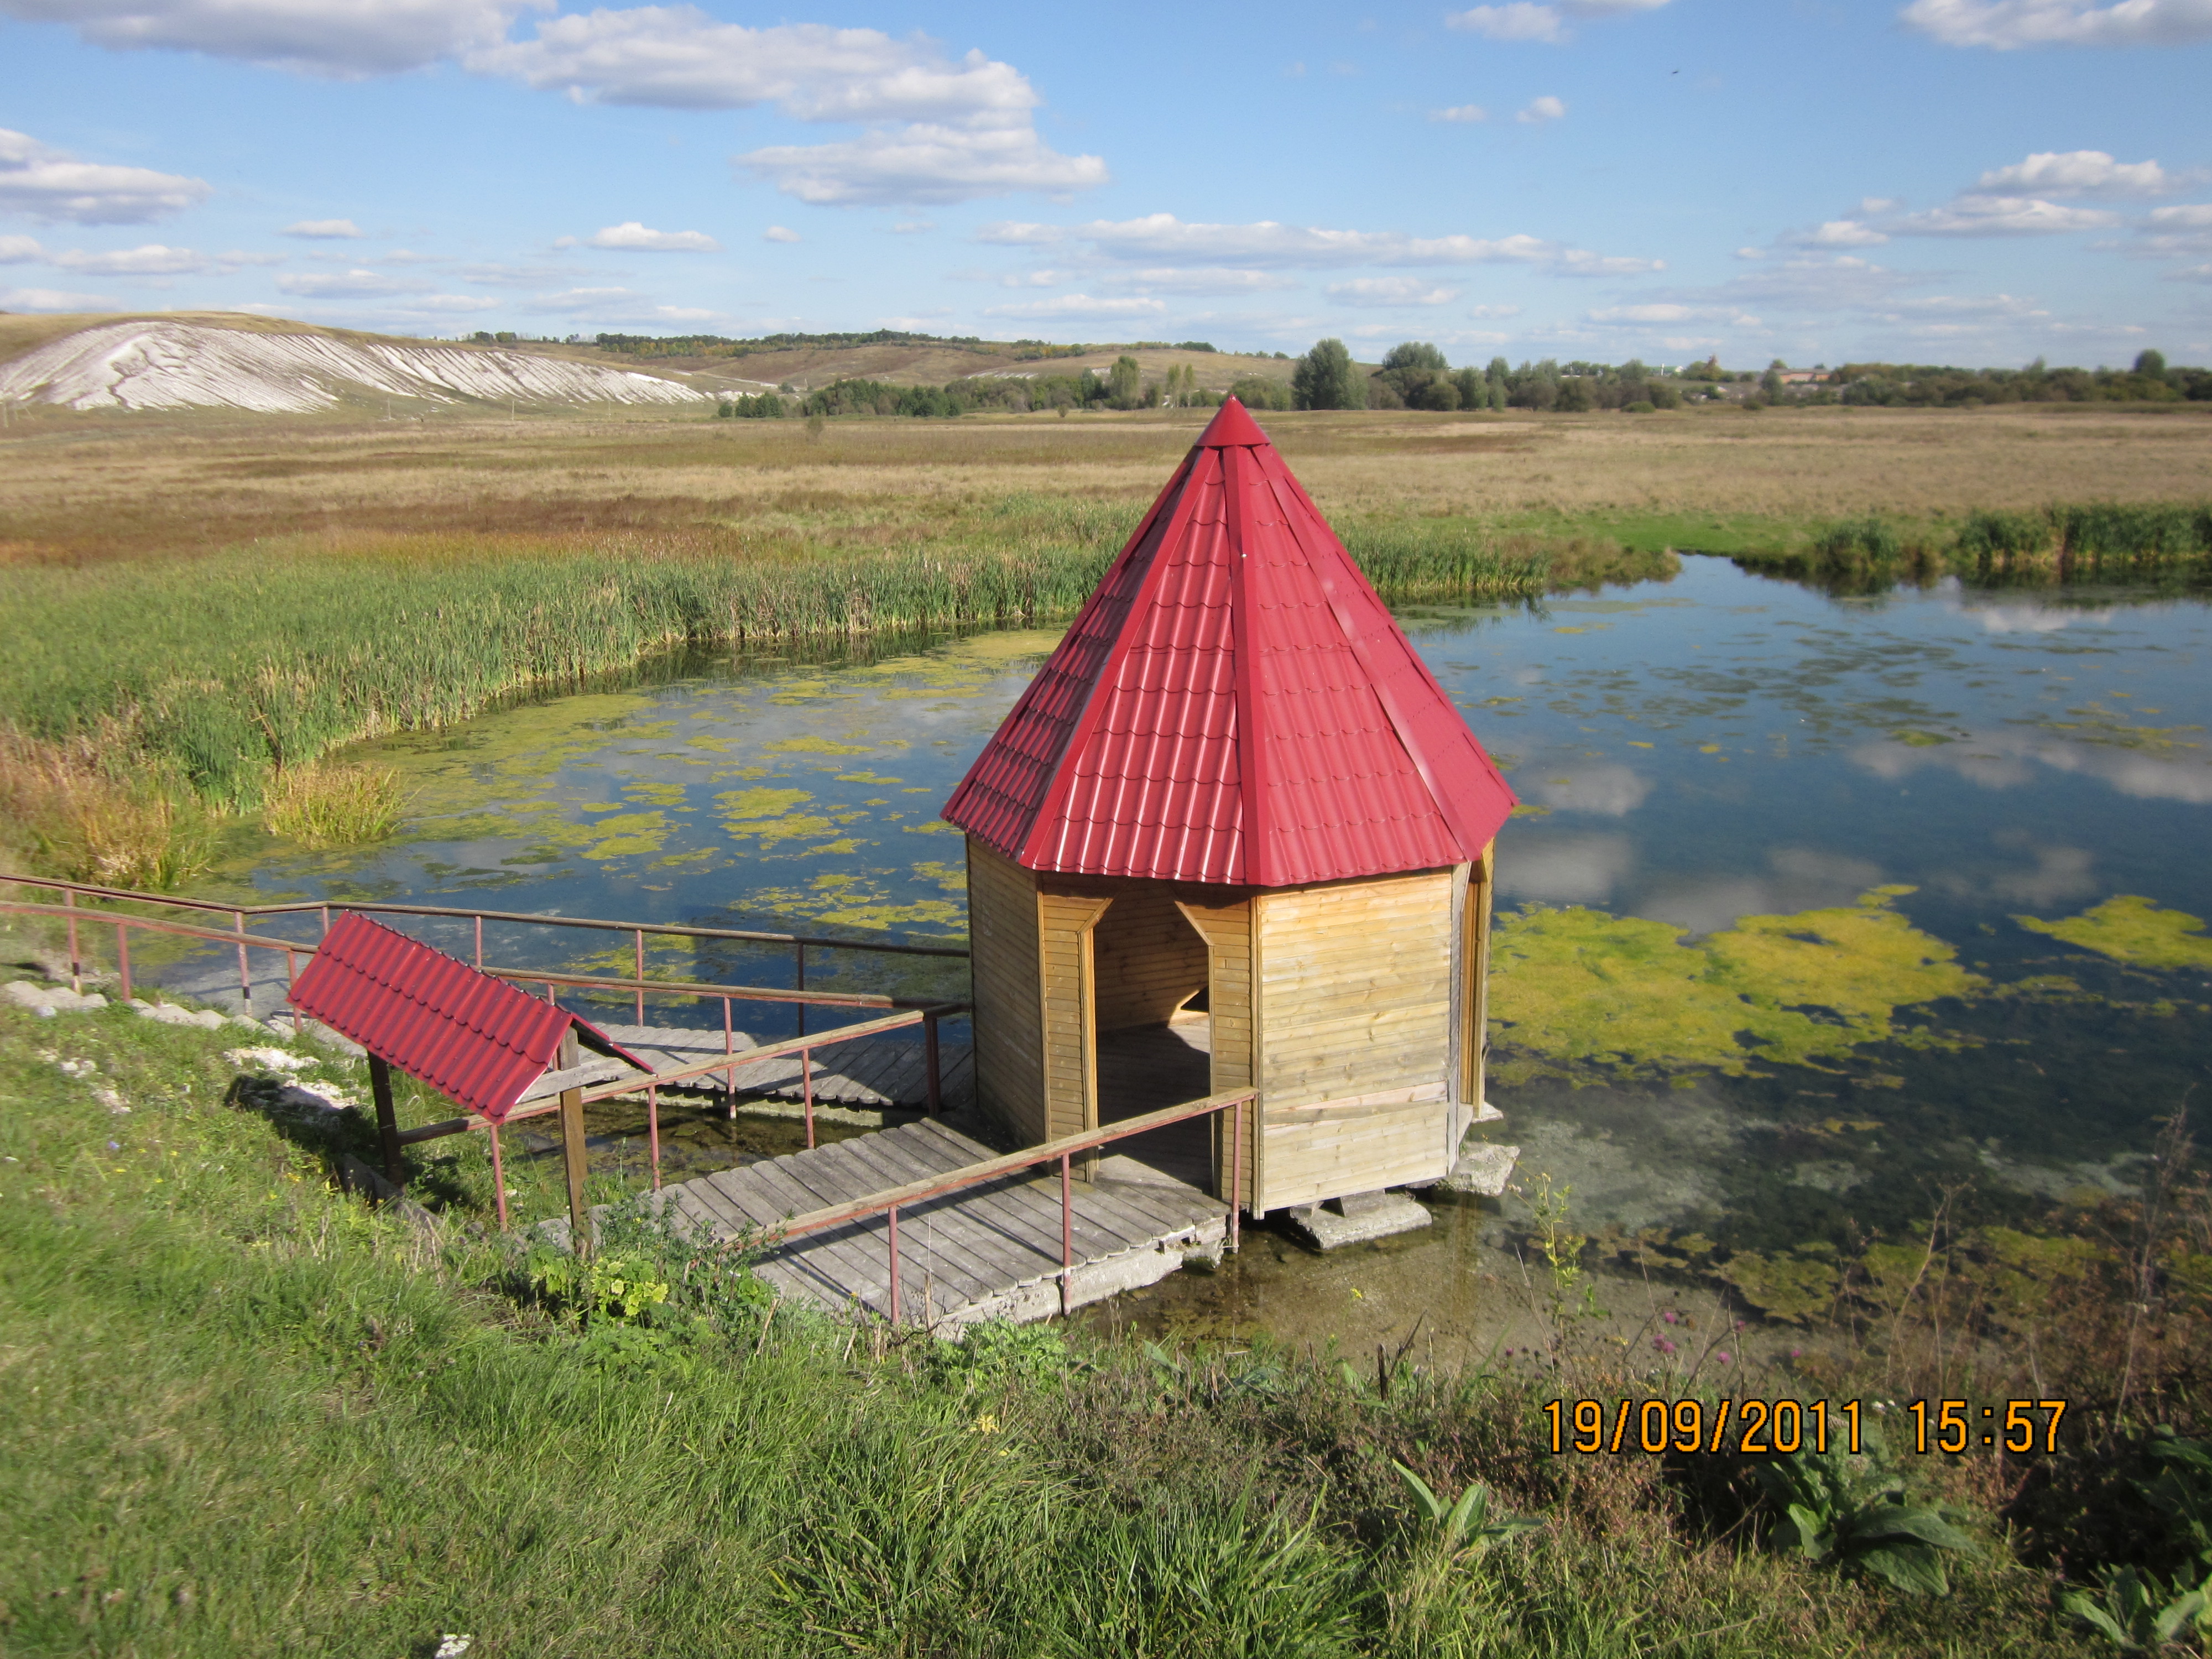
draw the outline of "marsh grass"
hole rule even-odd
[[[1370,1385],[1322,1353],[1024,1342],[1020,1367],[942,1363],[928,1340],[761,1304],[723,1263],[641,1229],[620,1242],[670,1293],[635,1318],[582,1321],[532,1291],[526,1261],[454,1217],[431,1235],[366,1212],[328,1186],[330,1159],[371,1138],[359,1121],[324,1129],[273,1111],[222,1055],[236,1037],[151,1024],[121,1010],[51,1022],[1,1006],[0,1341],[11,1394],[0,1428],[0,1631],[11,1654],[428,1653],[441,1632],[469,1632],[481,1652],[996,1656],[1492,1656],[2073,1654],[2088,1651],[2052,1621],[2045,1579],[2017,1565],[1994,1530],[1942,1602],[1917,1601],[1788,1563],[1721,1505],[1695,1506],[1661,1459],[1552,1457],[1541,1450],[1541,1399],[1603,1382],[1609,1373],[1444,1374],[1401,1358]],[[1449,1495],[1479,1478],[1539,1528],[1478,1553],[1440,1556],[1394,1464]],[[354,1063],[314,1054],[308,1086],[362,1092]]]
[[[156,891],[174,891],[206,871],[215,856],[216,828],[190,788],[156,768],[137,769],[128,750],[116,748],[112,726],[58,741],[40,740],[0,721],[0,822],[9,826],[9,838],[52,872],[87,883]]]
[[[397,769],[324,762],[281,773],[270,791],[264,822],[270,834],[290,838],[311,848],[364,844],[387,838],[398,827],[407,800]]]

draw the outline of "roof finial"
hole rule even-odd
[[[1197,442],[1202,447],[1252,447],[1267,445],[1271,442],[1239,400],[1233,396],[1226,396],[1218,411]]]

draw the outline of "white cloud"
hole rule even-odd
[[[602,228],[583,240],[583,245],[597,248],[655,252],[719,252],[720,246],[713,237],[698,231],[667,232],[649,228],[636,220]],[[563,237],[555,245],[563,246],[576,245],[576,239]]]
[[[356,269],[336,273],[283,273],[275,279],[279,289],[288,294],[311,298],[367,297],[418,293],[428,290],[434,285],[421,279],[401,277],[368,269]]]
[[[526,307],[530,310],[606,323],[687,324],[719,320],[721,314],[706,309],[658,304],[623,286],[575,288],[535,296]]]
[[[2196,283],[2212,283],[2212,263],[2191,267],[2180,268],[2166,273],[2165,280]]]
[[[2136,228],[2143,251],[2154,253],[2179,254],[2212,250],[2212,204],[2185,204],[2154,209]]]
[[[1487,118],[1487,112],[1482,106],[1472,104],[1453,106],[1430,111],[1429,118],[1432,121],[1454,124],[1468,124],[1485,122]]]
[[[17,235],[0,235],[0,264],[41,262],[46,258],[42,246],[33,238]]]
[[[1466,314],[1474,319],[1504,319],[1520,315],[1522,307],[1515,304],[1479,305],[1469,307]]]
[[[1905,216],[1889,227],[1894,234],[1987,236],[2057,234],[2109,228],[2121,222],[2119,216],[2106,210],[2063,206],[2038,198],[1966,193],[1946,206]]]
[[[117,310],[117,301],[106,296],[47,289],[0,289],[0,310],[21,312],[60,313]]]
[[[478,313],[499,309],[511,302],[490,296],[429,294],[409,299],[400,311],[428,313]]]
[[[0,0],[0,9],[21,20],[67,23],[92,44],[118,50],[155,48],[192,51],[302,73],[345,78],[414,70],[470,50],[494,46],[503,39],[513,17],[526,9],[550,10],[555,0]]]
[[[538,89],[557,89],[580,101],[721,110],[771,105],[800,121],[878,123],[860,138],[823,146],[771,146],[737,158],[742,167],[805,201],[819,204],[950,203],[1014,191],[1073,191],[1107,182],[1103,159],[1060,155],[1041,139],[1033,124],[1039,96],[1019,70],[975,51],[956,59],[921,34],[897,40],[879,31],[795,23],[758,28],[720,22],[694,6],[682,5],[593,10],[541,21],[533,38],[471,52],[465,61],[477,71],[512,76]]]
[[[87,274],[156,276],[195,273],[207,270],[211,262],[191,250],[150,244],[134,249],[94,253],[74,251],[56,254],[50,262],[59,268]]]
[[[1887,234],[1858,221],[1845,219],[1824,222],[1811,231],[1790,239],[1800,246],[1820,247],[1875,246],[1887,242],[1890,239]]]
[[[803,240],[799,233],[780,225],[771,225],[763,232],[763,240],[781,244],[798,244]]]
[[[1859,310],[1892,306],[1901,291],[1936,279],[1899,272],[1851,254],[1803,254],[1763,264],[1759,270],[1711,287],[1659,294],[1655,300],[1677,301],[1693,307],[1746,307],[1765,305],[1795,311]]]
[[[516,288],[542,288],[574,279],[573,269],[556,264],[517,264],[497,262],[463,264],[455,273],[466,282],[485,286]]]
[[[1589,812],[1620,817],[1640,805],[1652,790],[1651,781],[1626,767],[1615,763],[1571,765],[1559,772],[1528,786],[1537,800],[1557,810]]]
[[[1590,20],[1653,9],[1668,3],[1668,0],[1557,0],[1557,3],[1533,3],[1531,0],[1508,0],[1507,3],[1479,5],[1463,12],[1448,15],[1444,21],[1449,28],[1481,34],[1492,40],[1561,44],[1571,38],[1568,19]]]
[[[2091,149],[2072,152],[2033,154],[2021,162],[1983,173],[1977,185],[1981,191],[1996,193],[2026,193],[2045,196],[2147,197],[2170,193],[2179,184],[2155,160],[2122,164],[2108,153]]]
[[[1154,316],[1167,310],[1164,301],[1148,297],[1101,297],[1079,293],[1059,296],[1050,300],[985,308],[985,315],[1013,319],[1045,319],[1083,318],[1117,319]]]
[[[934,222],[922,220],[907,220],[893,223],[890,228],[894,234],[922,234],[933,231],[936,228]]]
[[[289,236],[305,239],[361,239],[365,234],[349,217],[319,220],[302,220],[286,227],[281,234]]]
[[[1109,182],[1106,165],[1097,155],[1064,155],[1046,145],[1025,117],[1016,122],[958,125],[917,122],[895,131],[871,131],[856,139],[822,146],[770,146],[736,157],[737,165],[801,200],[817,205],[947,204],[987,196],[1027,191],[1064,195]]]
[[[1387,277],[1383,278],[1358,278],[1327,286],[1328,296],[1343,304],[1373,307],[1435,306],[1447,304],[1459,297],[1460,289],[1431,285],[1426,280],[1415,277]]]
[[[1947,45],[2007,50],[2045,45],[2096,46],[2174,46],[2212,37],[2212,0],[2117,0],[2117,3],[2100,4],[2094,0],[1914,0],[1899,13],[1903,21]]]
[[[1105,280],[1115,286],[1188,295],[1206,295],[1274,291],[1297,287],[1297,279],[1277,273],[1225,267],[1149,267],[1108,276]],[[1045,271],[1035,276],[1054,282],[1066,278],[1068,272]]]
[[[1516,122],[1526,125],[1536,125],[1564,118],[1568,111],[1565,102],[1554,95],[1542,95],[1534,99],[1515,116]]]
[[[139,167],[81,162],[66,153],[50,149],[21,132],[0,128],[0,211],[21,212],[48,222],[65,220],[87,224],[141,222],[198,205],[214,192],[205,181]]]
[[[1273,222],[1226,224],[1182,222],[1171,214],[1159,213],[1123,222],[1098,221],[1068,228],[1024,222],[985,226],[977,240],[1000,245],[1040,246],[1069,240],[1088,242],[1101,256],[1119,260],[1230,264],[1275,269],[1322,269],[1363,265],[1413,267],[1495,263],[1539,266],[1556,275],[1623,276],[1663,269],[1662,261],[1603,255],[1522,234],[1494,240],[1458,235],[1422,239],[1393,232],[1366,232],[1291,226]]]

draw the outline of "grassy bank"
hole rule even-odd
[[[469,1633],[477,1653],[1263,1656],[2050,1655],[2097,1652],[2057,1608],[2055,1573],[2022,1563],[1996,1509],[2018,1482],[1991,1458],[1899,1460],[1914,1503],[1942,1504],[1973,1544],[1949,1557],[1948,1594],[1919,1595],[1779,1547],[1789,1525],[1730,1459],[1550,1455],[1542,1400],[1617,1387],[1627,1367],[1587,1358],[1564,1334],[1543,1366],[1440,1376],[1411,1359],[1064,1344],[1050,1329],[989,1332],[961,1351],[767,1307],[739,1263],[638,1233],[613,1247],[649,1291],[631,1312],[458,1224],[434,1239],[366,1212],[327,1187],[327,1158],[361,1136],[274,1114],[222,1051],[245,1036],[160,1026],[121,1012],[45,1021],[0,1006],[0,1343],[12,1407],[0,1425],[0,1637],[10,1654],[429,1653],[442,1633]],[[1491,1494],[1487,1517],[1435,1522],[1397,1464],[1449,1502],[1478,1482]],[[327,1064],[310,1071],[318,1088],[359,1081]],[[2118,1467],[2075,1457],[2070,1478]]]
[[[2098,501],[2048,505],[2032,510],[1972,510],[1957,520],[1900,523],[1876,513],[1820,526],[1780,545],[1724,548],[1741,565],[1847,585],[1871,585],[1952,574],[1979,580],[2062,582],[2074,580],[2201,583],[2212,571],[2212,504]]]

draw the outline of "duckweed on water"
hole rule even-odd
[[[1893,1017],[1900,1007],[1977,993],[1986,982],[1958,965],[1953,946],[1913,927],[1893,906],[1911,887],[1872,888],[1852,905],[1784,916],[1750,916],[1692,945],[1677,925],[1581,908],[1532,908],[1500,921],[1494,944],[1491,1010],[1508,1042],[1527,1057],[1509,1057],[1496,1069],[1503,1079],[1516,1082],[1555,1071],[1558,1061],[1604,1064],[1644,1076],[1695,1065],[1742,1077],[1759,1061],[1809,1064],[1846,1058],[1857,1045],[1899,1037]]]
[[[2121,894],[2076,916],[2051,922],[2025,915],[2012,918],[2022,927],[2138,967],[2157,969],[2212,969],[2212,935],[2207,935],[2203,920],[2178,910],[2164,908],[2142,896]]]

